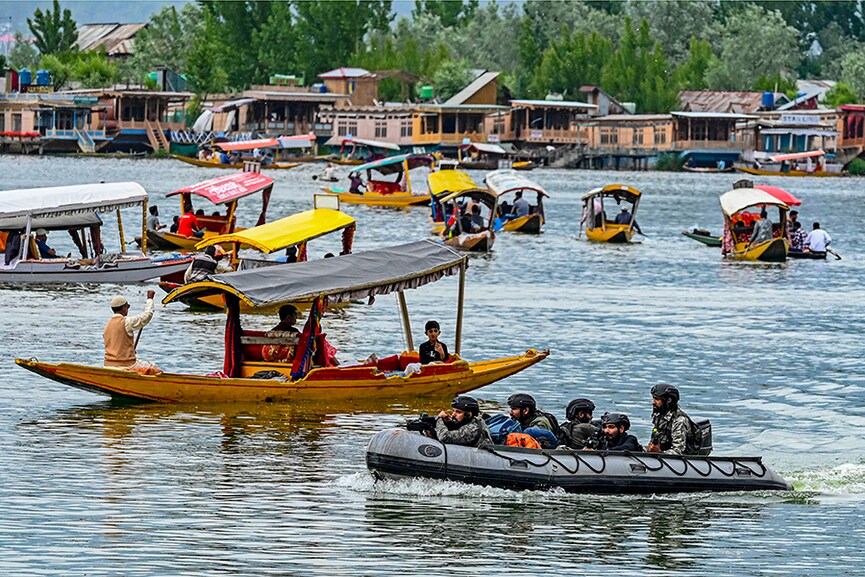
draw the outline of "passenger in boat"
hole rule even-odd
[[[199,150],[198,155],[198,159],[202,161],[204,161],[209,160],[210,154],[206,149],[203,148]]]
[[[456,397],[452,403],[450,416],[445,410],[440,412],[435,424],[436,437],[442,443],[476,447],[493,446],[492,438],[489,429],[483,419],[479,418],[480,409],[477,400],[469,396],[462,395]]]
[[[357,194],[363,194],[362,187],[365,191],[366,188],[360,176],[356,173],[351,173],[349,176],[350,181],[349,192]]]
[[[500,218],[507,220],[514,218],[513,209],[506,201],[502,201],[499,205],[499,210]]]
[[[524,393],[517,393],[510,396],[507,401],[510,411],[511,418],[520,422],[523,432],[534,438],[544,448],[554,448],[559,444],[556,435],[556,427],[551,420],[550,415],[538,409],[535,400],[531,395]]]
[[[628,206],[622,206],[621,211],[615,218],[615,224],[630,224],[632,218],[632,214],[628,210]],[[641,229],[635,220],[633,227],[637,233],[642,235]]]
[[[527,200],[523,199],[523,192],[518,190],[515,194],[515,200],[513,204],[513,211],[516,217],[521,217],[530,215],[531,208]]]
[[[106,325],[103,336],[105,348],[104,366],[117,368],[150,370],[157,369],[153,363],[137,358],[133,336],[136,330],[140,330],[150,322],[154,313],[154,290],[148,290],[145,308],[141,314],[128,316],[129,306],[128,299],[122,296],[115,296],[111,301],[111,307],[114,314]]]
[[[465,213],[461,219],[460,224],[464,232],[477,233],[484,229],[484,223],[483,218],[481,215],[481,209],[479,204],[472,204],[470,213]]]
[[[788,229],[792,230],[793,224],[797,222],[798,222],[798,216],[799,212],[796,210],[791,210],[788,215]]]
[[[605,413],[601,419],[601,423],[603,434],[598,445],[595,449],[605,451],[619,451],[642,452],[643,448],[635,436],[627,433],[630,427],[630,421],[626,414],[619,413]]]
[[[773,238],[773,233],[772,222],[768,215],[765,206],[761,211],[759,220],[754,223],[754,227],[750,242],[750,246]]]
[[[648,448],[648,452],[660,452],[681,455],[691,455],[699,453],[700,446],[699,429],[688,416],[678,405],[680,398],[680,394],[677,388],[668,384],[659,384],[652,387],[651,391],[653,408],[653,432]]]
[[[57,252],[47,244],[47,231],[43,228],[36,229],[35,238],[36,244],[39,251],[39,257],[43,259],[50,259],[61,258],[55,253]]]
[[[149,207],[149,215],[147,219],[146,224],[148,230],[159,231],[167,226],[160,224],[158,216],[158,208],[155,204]]]
[[[591,400],[583,398],[578,398],[573,400],[567,405],[566,412],[567,421],[560,427],[559,434],[560,447],[564,445],[570,448],[580,450],[586,447],[587,441],[599,432],[600,428],[594,424],[592,416],[595,406]]]
[[[218,261],[222,259],[223,255],[217,253],[216,246],[212,245],[206,247],[204,253],[197,254],[188,267],[184,275],[184,281],[186,284],[210,280],[211,275],[216,273],[219,265]]]
[[[280,322],[270,330],[275,331],[294,333],[298,333],[299,329],[294,326],[297,321],[297,309],[292,305],[288,304],[281,307],[280,306],[279,313]]]
[[[6,244],[4,252],[4,263],[6,267],[12,265],[20,258],[21,252],[21,243],[22,231],[11,231],[6,240]]]
[[[328,162],[325,168],[322,173],[322,179],[329,182],[333,182],[336,181],[336,171],[332,163]]]
[[[285,249],[285,255],[276,258],[275,261],[280,262],[293,263],[297,262],[297,246],[291,246]]]
[[[808,248],[811,252],[826,253],[831,242],[831,238],[820,226],[820,222],[814,222],[812,226],[812,231],[807,235],[806,243]]]
[[[440,335],[440,326],[438,322],[434,320],[429,320],[425,326],[425,333],[428,340],[420,345],[419,350],[420,362],[422,365],[436,362],[447,362],[450,358],[446,344],[438,340]]]
[[[190,207],[179,219],[178,223],[177,234],[189,238],[199,238],[203,237],[204,233],[201,228],[193,209]]]
[[[807,248],[807,242],[808,234],[802,227],[800,222],[794,221],[791,228],[791,251],[802,252]]]
[[[179,221],[180,217],[178,216],[174,216],[173,218],[173,222],[169,229],[169,232],[173,233],[177,233],[177,232],[179,225]]]

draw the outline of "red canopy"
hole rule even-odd
[[[754,188],[761,190],[771,195],[788,206],[800,206],[802,201],[790,193],[780,188],[766,185],[756,185]]]
[[[795,153],[777,155],[771,157],[771,160],[778,162],[789,160],[795,160],[807,158],[820,157],[825,155],[825,152],[822,150],[814,150],[816,151],[811,151]]]
[[[274,181],[269,177],[260,173],[248,172],[239,172],[230,175],[215,178],[202,182],[169,193],[165,196],[172,196],[180,194],[194,194],[205,198],[214,204],[222,204],[230,202],[248,195],[256,193],[272,187]]]
[[[252,150],[258,148],[268,148],[281,146],[279,142],[276,138],[270,138],[266,139],[262,139],[243,141],[216,143],[213,146],[217,147],[226,152],[237,151]]]

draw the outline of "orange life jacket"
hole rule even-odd
[[[541,449],[541,447],[535,439],[526,433],[510,433],[507,438],[506,443],[507,446],[524,447],[524,448]]]

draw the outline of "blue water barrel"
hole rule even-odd
[[[45,69],[41,69],[36,72],[36,84],[39,86],[46,86],[50,85],[50,72]]]
[[[774,93],[768,91],[764,92],[763,91],[761,104],[764,109],[770,109],[774,108]]]
[[[31,70],[27,68],[24,68],[19,71],[19,85],[28,85],[32,84],[32,74]]]

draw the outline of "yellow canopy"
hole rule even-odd
[[[465,173],[457,170],[443,170],[430,173],[428,177],[429,191],[432,196],[447,195],[439,199],[440,202],[447,202],[467,193],[478,193],[492,197],[493,201],[497,197],[487,189],[479,186]]]
[[[611,184],[600,188],[597,188],[584,195],[581,200],[585,201],[593,197],[601,195],[610,196],[615,193],[623,193],[627,195],[631,195],[635,198],[641,195],[640,191],[627,185],[619,184]]]
[[[355,224],[355,219],[340,210],[321,208],[303,212],[262,225],[229,234],[213,236],[203,240],[196,245],[196,249],[201,249],[207,246],[223,243],[239,243],[248,245],[265,253],[271,253],[348,227]]]

